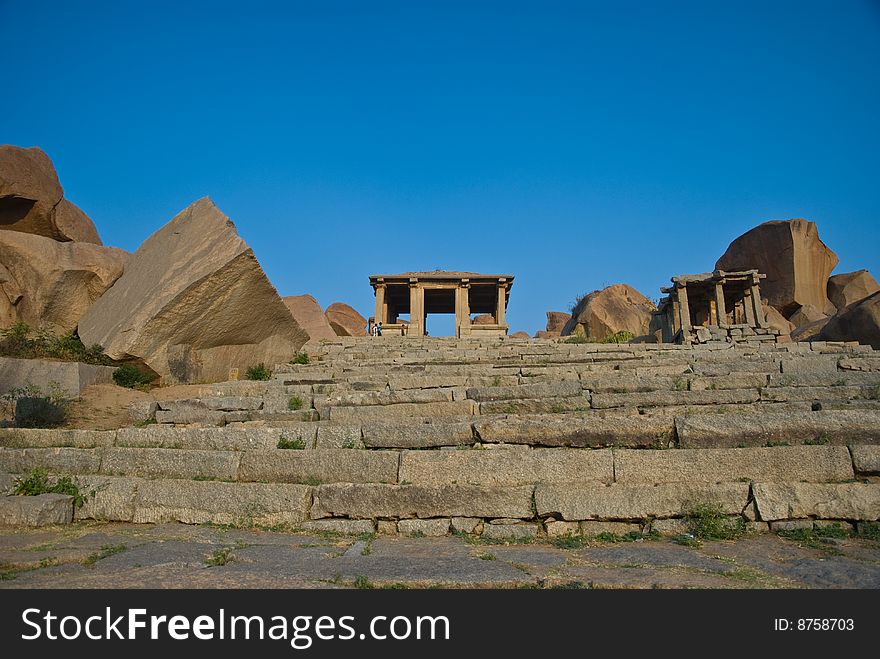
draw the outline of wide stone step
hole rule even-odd
[[[626,406],[651,407],[658,407],[674,405],[720,405],[753,403],[760,399],[759,389],[737,389],[692,391],[684,389],[680,391],[660,391],[613,394],[602,394],[596,393],[592,395],[592,408],[603,409]]]
[[[573,382],[563,382],[556,384],[528,384],[512,387],[476,387],[467,389],[467,398],[480,402],[513,400],[513,399],[555,398],[581,396],[582,390],[580,383],[575,381]]]
[[[447,484],[437,486],[423,485],[336,484],[315,487],[313,506],[311,512],[312,518],[345,517],[357,519],[384,518],[478,517],[489,518],[515,518],[528,519],[534,517],[533,496],[534,486],[498,487]]]
[[[345,423],[359,421],[378,421],[389,418],[409,418],[434,417],[461,415],[471,415],[475,413],[474,402],[469,400],[426,403],[403,403],[378,406],[362,406],[358,407],[346,406],[329,407],[328,418],[333,421],[337,421]]]
[[[675,431],[673,418],[638,415],[597,416],[571,416],[567,415],[480,420],[475,421],[474,428],[480,441],[490,443],[505,443],[552,447],[596,447],[615,446],[638,447],[668,447],[675,442]]]
[[[767,521],[810,518],[867,521],[875,521],[880,519],[880,483],[844,483],[838,484],[789,482],[781,483],[755,483],[753,489],[756,506],[761,519]]]
[[[823,410],[795,415],[770,412],[759,415],[706,414],[702,415],[680,416],[675,419],[676,432],[680,446],[686,448],[734,447],[739,446],[762,446],[770,443],[807,444],[811,443],[834,444],[880,444],[880,411],[868,410],[844,411],[827,411]]]
[[[331,395],[322,404],[332,407],[351,406],[382,406],[411,403],[431,403],[453,401],[453,389],[436,389],[420,389],[404,391],[382,392],[360,392]]]
[[[96,475],[77,478],[80,490],[87,493],[84,505],[75,511],[75,518],[144,523],[179,522],[191,524],[216,523],[242,526],[287,524],[295,526],[308,518],[313,489],[305,485],[274,483],[236,483],[212,481],[161,479],[153,480],[139,478]]]
[[[95,474],[137,477],[153,479],[160,478],[276,483],[366,482],[397,483],[399,454],[394,451],[372,451],[337,449],[296,450],[288,449],[233,451],[114,447],[97,449],[52,448],[0,449],[0,472],[25,473],[35,468],[41,468],[58,475],[82,475]]]
[[[669,518],[680,517],[699,504],[715,506],[723,514],[733,515],[740,514],[749,503],[750,483],[728,482],[711,484],[689,483],[671,483],[656,485],[636,485],[616,484],[608,486],[583,486],[540,484],[536,487],[534,499],[538,516],[551,516],[567,521],[596,520],[638,521],[648,518]]]
[[[582,392],[582,395],[558,398],[513,399],[501,400],[479,403],[479,415],[508,414],[557,414],[571,412],[583,412],[591,409],[590,397],[588,392]]]
[[[832,482],[854,479],[853,459],[846,446],[783,446],[762,448],[647,450],[616,450],[614,454],[614,473],[616,482],[627,484],[688,483],[705,483],[746,480]]]

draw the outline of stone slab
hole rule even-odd
[[[880,520],[880,483],[855,483],[835,484],[793,483],[754,483],[753,490],[760,519],[766,521],[807,518],[871,521]]]
[[[535,493],[535,501],[538,515],[554,515],[568,521],[593,520],[642,520],[648,518],[680,517],[693,506],[706,503],[718,505],[724,514],[739,514],[745,507],[749,497],[749,483],[696,484],[673,483],[658,485],[627,485],[619,484],[607,486],[537,485]]]
[[[615,450],[614,455],[614,471],[616,482],[627,484],[682,483],[710,483],[741,480],[830,482],[851,480],[854,476],[852,462],[848,449],[843,446],[791,446],[787,447],[712,449],[641,450]]]
[[[472,427],[470,423],[457,423],[401,424],[388,424],[370,423],[363,426],[363,442],[365,446],[372,448],[430,448],[446,446],[455,446],[472,445],[475,441]]]
[[[675,417],[675,423],[678,439],[682,448],[710,448],[744,446],[762,446],[770,442],[786,442],[792,444],[816,441],[838,444],[862,443],[871,444],[880,444],[880,411],[868,410],[846,411],[827,411],[807,412],[796,415],[770,412],[760,415],[696,415]]]
[[[640,416],[616,416],[612,417],[590,416],[579,417],[558,415],[535,418],[515,418],[478,421],[473,425],[482,442],[527,444],[537,446],[601,447],[608,446],[624,446],[637,447],[666,446],[674,441],[674,424],[672,418]]]
[[[405,451],[401,452],[400,481],[420,485],[464,484],[494,486],[526,485],[540,482],[549,483],[582,483],[586,482],[609,483],[614,480],[613,457],[611,449],[536,449],[520,451],[471,450],[449,451]]]
[[[532,497],[534,488],[530,486],[506,487],[485,487],[466,485],[423,486],[415,485],[331,484],[317,486],[311,514],[312,518],[335,517],[367,518],[380,517],[414,518],[453,517],[500,517],[529,518],[533,516]]]
[[[72,522],[74,505],[72,496],[57,494],[44,494],[35,496],[0,496],[0,525],[38,527],[59,524],[68,524]]]
[[[215,523],[248,526],[255,524],[275,525],[284,523],[296,525],[308,518],[308,512],[311,501],[311,487],[289,484],[231,483],[208,481],[166,480],[144,480],[138,486],[135,511],[133,521],[139,523],[150,523],[176,521],[191,524]]]
[[[850,447],[853,460],[853,464],[856,472],[865,475],[880,475],[880,446],[874,445],[854,445]]]
[[[266,451],[250,451],[242,453],[238,474],[238,481],[283,483],[396,483],[398,474],[398,453],[394,451],[370,451],[350,449],[283,450],[275,449]]]

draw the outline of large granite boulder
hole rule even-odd
[[[39,235],[61,241],[74,241],[101,244],[96,228],[89,217],[63,196],[63,192],[51,159],[38,147],[25,148],[9,145],[0,145],[0,229],[9,230]]]
[[[7,327],[16,322],[23,322],[35,328],[42,328],[54,334],[63,334],[74,330],[83,314],[122,274],[129,255],[123,250],[82,242],[61,242],[39,235],[13,231],[0,231],[0,327]]]
[[[288,361],[309,338],[297,323],[262,270],[249,246],[239,237],[232,222],[206,197],[189,206],[145,241],[132,256],[122,277],[86,312],[79,324],[79,335],[87,345],[100,344],[108,356],[118,360],[139,359],[168,382],[216,381],[229,379],[233,368],[243,374],[247,368],[261,362],[270,367],[275,363]]]
[[[471,325],[492,325],[496,324],[495,317],[491,314],[478,314],[473,317],[471,321]]]
[[[298,324],[308,334],[310,342],[324,340],[335,341],[337,336],[315,298],[310,295],[300,295],[298,296],[287,296],[283,298],[284,303]]]
[[[789,320],[795,327],[799,328],[808,325],[827,320],[830,315],[822,312],[811,304],[805,304],[799,308],[789,316]]]
[[[855,272],[839,274],[830,277],[827,287],[828,297],[837,309],[841,311],[850,305],[880,291],[880,284],[864,269],[863,269]]]
[[[649,299],[627,284],[615,284],[604,289],[595,291],[580,299],[573,310],[572,318],[567,322],[563,330],[562,335],[582,334],[594,341],[600,341],[610,337],[619,332],[629,332],[637,339],[643,339],[650,334],[653,317],[656,307]]]
[[[880,291],[847,307],[827,322],[819,334],[819,340],[836,341],[857,341],[862,344],[870,345],[875,349],[880,350]]]
[[[547,333],[557,333],[557,335],[561,334],[567,324],[571,319],[571,314],[561,312],[549,311],[545,313],[547,317],[546,330]]]
[[[354,309],[345,303],[337,302],[330,305],[325,311],[325,315],[330,325],[337,336],[367,336],[366,330],[367,320]]]
[[[833,314],[836,310],[826,293],[829,276],[838,262],[838,257],[819,238],[815,223],[802,219],[768,221],[750,230],[733,241],[714,267],[718,270],[735,271],[755,269],[768,276],[761,283],[761,294],[768,298],[770,304],[788,318],[803,305],[811,305],[823,313]]]
[[[771,329],[779,330],[781,334],[790,334],[796,327],[796,325],[788,320],[776,309],[764,301],[763,307],[765,318]]]

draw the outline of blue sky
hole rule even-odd
[[[709,271],[732,239],[763,220],[805,217],[818,223],[821,237],[840,257],[839,273],[865,267],[880,276],[880,3],[873,1],[807,2],[336,2],[53,2],[0,0],[0,24],[6,65],[0,114],[0,143],[42,147],[53,158],[67,195],[94,219],[105,243],[132,250],[193,200],[208,194],[235,223],[282,295],[312,293],[323,306],[342,299],[369,316],[373,300],[367,277],[372,273],[445,268],[516,274],[508,314],[512,330],[542,330],[545,310],[566,310],[577,295],[613,283],[626,281],[654,299],[673,274]],[[436,324],[433,335],[452,326]]]

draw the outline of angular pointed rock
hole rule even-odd
[[[287,362],[309,338],[295,321],[260,266],[248,245],[238,235],[232,222],[206,197],[192,204],[144,242],[133,255],[122,278],[92,306],[79,322],[79,335],[88,346],[98,342],[113,359],[139,358],[168,382],[216,381],[229,379],[232,368],[242,374],[249,367],[261,362],[270,367],[277,362]]]
[[[283,298],[284,303],[298,324],[308,335],[310,341],[318,341],[322,340],[335,341],[337,336],[315,298],[310,295],[300,295],[298,296],[287,296]]]

